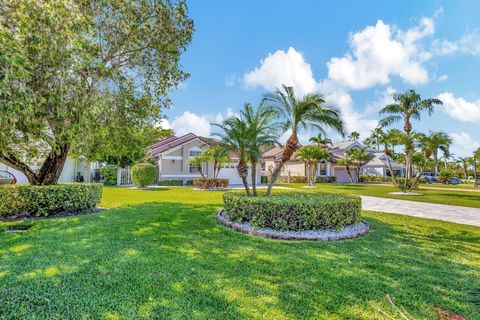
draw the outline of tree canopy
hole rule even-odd
[[[166,95],[189,76],[179,67],[179,59],[191,40],[194,22],[188,17],[185,1],[141,0],[137,1],[117,0],[88,1],[70,0],[49,1],[43,0],[17,0],[4,2],[0,8],[0,128],[0,161],[24,173],[32,184],[49,184],[56,183],[68,155],[78,156],[82,155],[92,159],[111,157],[121,157],[136,152],[158,138],[159,131],[156,125],[162,117],[161,110],[171,104]],[[30,166],[32,160],[43,163],[38,170]]]

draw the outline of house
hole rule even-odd
[[[214,139],[198,136],[192,133],[189,133],[179,137],[171,136],[159,141],[149,148],[149,157],[154,160],[158,172],[157,177],[158,181],[171,180],[181,180],[184,184],[189,181],[195,178],[202,178],[198,166],[191,164],[189,160],[207,149],[218,142]],[[218,178],[227,179],[229,180],[230,185],[234,185],[243,184],[237,172],[238,158],[232,153],[230,157],[232,161],[230,164],[226,164],[220,171]],[[205,177],[213,177],[213,162],[209,162],[202,166],[202,171]],[[257,183],[261,183],[260,164],[257,169]],[[249,171],[248,181],[251,182],[251,167]]]
[[[364,146],[357,141],[340,141],[328,147],[331,157],[329,160],[325,160],[319,163],[317,167],[317,177],[335,177],[337,182],[342,183],[347,183],[351,181],[345,166],[338,163],[340,159],[344,158],[346,152],[351,149],[361,148]],[[361,167],[360,171],[360,175],[390,176],[385,154],[377,150],[371,150],[372,159]],[[287,181],[293,177],[300,176],[306,176],[306,167],[303,161],[296,158],[294,153],[291,160],[287,161],[280,175],[280,181]],[[283,152],[283,147],[275,147],[267,150],[263,153],[264,163],[262,163],[262,174],[269,176],[273,170],[275,163],[279,161]],[[390,158],[392,167],[396,176],[403,176],[405,165],[396,162]],[[358,174],[356,168],[350,168],[350,174],[355,182]]]
[[[92,182],[92,173],[94,172],[96,163],[94,163],[84,160],[79,159],[75,159],[68,157],[65,163],[61,174],[58,182],[75,182],[77,177],[78,172],[83,177],[85,182]],[[0,162],[0,171],[5,171],[11,173],[16,178],[17,184],[24,184],[28,183],[28,179],[23,173],[4,164]],[[38,169],[42,164],[38,163],[31,164],[32,169]]]

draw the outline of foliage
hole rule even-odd
[[[81,172],[77,172],[75,180],[75,182],[77,182],[81,183],[85,181],[83,174]]]
[[[305,162],[307,171],[307,181],[309,185],[313,185],[315,180],[317,165],[320,161],[325,160],[329,160],[330,156],[329,152],[324,148],[316,145],[308,145],[299,149],[296,155],[299,159]]]
[[[156,178],[157,171],[155,166],[149,163],[140,163],[135,165],[131,169],[131,178],[133,183],[139,187],[144,188],[154,183]]]
[[[366,175],[362,175],[359,177],[359,181],[362,182],[391,182],[392,180],[392,178],[387,176],[380,176]]]
[[[101,178],[104,185],[109,186],[115,186],[117,185],[117,181],[118,171],[119,167],[116,165],[112,165],[108,164],[101,167],[100,170]]]
[[[157,185],[162,186],[183,186],[184,184],[187,185],[193,185],[193,180],[187,180],[186,179],[185,184],[183,180],[159,180],[157,183]]]
[[[360,138],[360,134],[358,132],[355,131],[351,132],[348,136],[348,140],[351,141],[356,141]]]
[[[281,230],[313,230],[327,228],[340,229],[348,225],[360,222],[361,199],[357,196],[323,193],[312,194],[291,192],[293,193],[277,194],[270,197],[246,197],[236,193],[229,192],[224,194],[224,207],[226,214],[231,220],[239,222],[251,222],[253,227],[258,228],[269,228]]]
[[[214,178],[217,178],[223,166],[231,162],[231,160],[226,149],[221,147],[222,146],[212,146],[204,153],[206,153],[206,157],[208,160],[213,162]]]
[[[289,176],[291,177],[285,176],[280,176],[278,180],[282,182],[283,183],[288,183],[286,182],[293,183],[308,183],[308,177],[306,176]],[[316,177],[315,183],[332,183],[336,181],[336,177],[334,176],[318,176],[320,177]]]
[[[194,24],[188,16],[186,2],[181,0],[174,2],[160,0],[144,1],[77,1],[71,0],[45,1],[20,0],[2,2],[0,25],[1,69],[0,86],[0,161],[24,173],[32,185],[56,184],[68,155],[84,155],[91,159],[120,158],[137,152],[150,144],[160,130],[155,127],[162,117],[161,109],[172,104],[166,95],[189,76],[179,68],[179,60],[191,39]],[[33,159],[44,159],[39,171],[34,170],[29,166]]]
[[[315,136],[310,138],[309,141],[316,144],[321,147],[325,147],[333,145],[332,144],[332,140],[325,135],[324,133],[320,132]]]
[[[344,125],[340,111],[335,107],[327,104],[323,96],[319,94],[308,94],[298,99],[295,95],[293,87],[284,85],[280,88],[278,88],[272,93],[267,94],[264,98],[263,102],[277,111],[278,117],[280,122],[278,126],[284,132],[291,129],[291,133],[287,141],[281,159],[277,163],[272,174],[267,191],[267,196],[270,196],[273,185],[279,176],[284,165],[300,147],[298,135],[301,130],[311,129],[316,130],[324,134],[326,128],[332,129],[337,132],[343,135]]]
[[[202,177],[203,178],[205,178],[204,171],[204,167],[203,169],[204,163],[205,163],[209,161],[210,159],[209,155],[205,152],[203,152],[189,159],[189,164],[193,165],[198,167],[198,170]]]
[[[437,178],[441,183],[445,184],[449,184],[450,180],[454,177],[454,175],[453,171],[446,169],[448,170],[442,170]]]
[[[95,208],[98,203],[100,203],[102,192],[102,184],[62,184],[51,186],[11,185],[0,186],[0,218],[30,217],[47,216],[64,212],[75,213]]]
[[[225,189],[227,188],[229,184],[229,180],[228,179],[208,178],[198,178],[193,180],[193,185],[198,188],[205,189]]]

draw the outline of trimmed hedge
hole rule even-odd
[[[63,184],[43,186],[21,185],[12,185],[0,186],[0,218],[30,217],[39,216],[46,216],[63,212],[76,213],[95,208],[97,204],[101,202],[102,188],[102,184],[97,184],[83,183],[75,184]]]
[[[149,163],[140,163],[135,165],[131,169],[131,178],[133,183],[139,187],[144,188],[154,183],[156,178],[157,170],[155,166]]]
[[[290,181],[290,183],[308,183],[308,178],[305,176],[291,176],[289,179],[288,176],[282,176],[278,179],[283,183],[287,183],[287,181]],[[334,176],[321,176],[316,178],[316,183],[332,183],[336,182],[336,177]],[[267,179],[268,181],[268,176]]]
[[[109,186],[116,186],[117,184],[117,178],[119,166],[111,164],[106,164],[108,165],[103,166],[100,168],[101,178],[103,182],[104,185]]]
[[[380,183],[391,182],[392,180],[392,178],[388,176],[376,176],[366,175],[362,175],[359,177],[359,181],[362,182],[375,182]]]
[[[223,189],[227,188],[229,184],[229,180],[228,179],[208,178],[198,178],[193,180],[193,185],[198,188],[205,189]]]
[[[251,222],[253,228],[270,228],[280,230],[313,230],[326,228],[339,230],[346,226],[360,222],[361,204],[361,198],[357,196],[340,194],[326,193],[317,193],[313,194],[294,192],[286,194],[277,194],[270,197],[249,197],[239,193],[228,192],[223,195],[225,213],[230,220],[237,222]]]

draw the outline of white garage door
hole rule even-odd
[[[219,174],[218,178],[223,179],[228,179],[230,185],[239,185],[243,184],[243,183],[239,175],[238,176],[237,167],[236,169],[237,164],[228,164],[230,165],[225,165],[221,170]],[[251,168],[249,167],[247,180],[250,185],[251,183]]]

